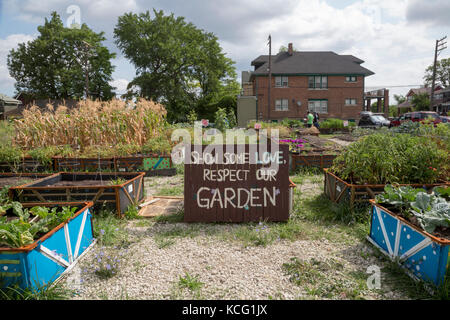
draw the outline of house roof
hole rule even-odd
[[[18,105],[22,103],[21,101],[14,99],[3,94],[0,94],[0,101],[2,101],[5,103],[3,104],[12,105]]]
[[[287,52],[282,52],[272,56],[272,74],[325,74],[330,75],[334,74],[338,75],[347,74],[362,75],[369,76],[375,74],[371,71],[359,65],[365,61],[351,55],[339,55],[333,52],[300,52],[296,51],[291,55]],[[252,75],[268,75],[268,65],[269,55],[262,55],[250,63],[256,68]]]

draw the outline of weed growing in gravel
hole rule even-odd
[[[124,248],[128,247],[131,243],[129,239],[128,233],[125,228],[128,222],[124,219],[118,219],[114,213],[108,210],[102,209],[98,214],[94,216],[94,235],[97,239],[101,236],[102,241],[102,245],[107,246],[115,246]],[[101,234],[100,230],[103,230],[103,234]]]
[[[0,300],[64,300],[68,299],[73,295],[73,291],[67,289],[60,284],[53,285],[50,283],[39,287],[35,289],[29,288],[23,289],[17,286],[18,285],[0,289]]]
[[[184,192],[184,186],[182,185],[178,185],[176,186],[164,187],[160,189],[156,192],[158,194],[154,196],[183,196]]]
[[[361,282],[355,283],[352,278],[348,280],[346,276],[342,275],[337,280],[332,277],[345,269],[342,264],[333,260],[327,261],[321,261],[314,258],[309,261],[300,260],[296,257],[292,257],[289,262],[282,265],[282,268],[286,276],[288,276],[290,281],[305,289],[306,293],[313,298],[330,299],[334,298],[345,299],[361,299],[362,291],[366,289],[366,284]]]
[[[170,228],[166,230],[158,231],[154,236],[154,240],[157,246],[161,249],[166,248],[174,244],[176,238],[184,238],[188,237],[193,238],[199,235],[200,230],[202,229],[202,225],[188,225],[186,226],[175,226]]]
[[[127,210],[125,213],[125,217],[127,220],[131,220],[143,218],[140,216],[139,215],[139,207],[136,205],[131,205],[129,206],[128,206]]]
[[[245,225],[240,227],[235,230],[234,234],[235,238],[243,242],[247,246],[262,246],[266,247],[268,245],[272,243],[277,239],[275,233],[271,232],[269,228],[266,223],[261,222],[255,226],[254,224],[249,225]]]
[[[97,276],[102,279],[107,279],[117,275],[125,255],[128,251],[128,249],[121,250],[117,247],[108,247],[104,246],[104,238],[107,232],[103,229],[99,230],[98,243],[98,248],[94,252],[92,259],[87,267],[81,271],[86,274],[92,272]]]
[[[198,279],[199,275],[192,276],[188,273],[186,271],[184,277],[180,276],[179,278],[178,285],[180,289],[187,289],[193,292],[199,291],[202,287],[204,284]]]
[[[181,208],[174,214],[168,215],[161,215],[154,218],[155,222],[160,223],[174,223],[183,222],[184,218],[184,210],[185,209]]]

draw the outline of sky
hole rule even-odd
[[[394,94],[406,94],[410,88],[422,85],[425,68],[433,63],[436,40],[450,34],[450,0],[444,0],[245,0],[92,0],[0,0],[0,93],[15,96],[14,79],[10,77],[7,66],[7,53],[21,43],[30,41],[38,36],[37,28],[52,11],[57,11],[66,25],[77,19],[97,32],[104,31],[107,39],[104,44],[118,55],[112,62],[116,67],[112,83],[118,93],[125,93],[127,84],[135,77],[135,68],[122,55],[114,43],[113,33],[118,17],[128,12],[137,13],[155,9],[181,16],[198,27],[216,35],[225,54],[234,61],[239,80],[242,71],[252,70],[251,61],[260,55],[268,54],[267,37],[272,36],[273,51],[292,42],[297,51],[333,51],[339,54],[351,54],[366,62],[361,65],[376,73],[366,79],[366,91],[388,87],[392,100]],[[450,58],[450,48],[441,53],[440,58]]]

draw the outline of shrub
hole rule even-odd
[[[444,150],[439,149],[436,143],[426,137],[416,137],[406,134],[399,134],[393,135],[380,133],[367,136],[352,144],[339,156],[335,160],[331,171],[343,179],[351,182],[360,184],[415,183],[435,183],[445,170],[448,160],[449,153]]]
[[[339,119],[329,118],[320,123],[320,127],[324,129],[343,129],[344,127],[344,121]]]
[[[227,114],[226,109],[222,108],[220,108],[216,111],[215,116],[215,127],[223,133],[225,132],[225,130],[229,128],[229,121],[227,118]]]

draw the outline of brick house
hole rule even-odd
[[[365,77],[373,75],[373,72],[361,66],[364,61],[351,55],[339,55],[333,52],[301,52],[293,51],[293,47],[290,43],[287,51],[272,56],[272,77],[270,93],[271,107],[269,112],[268,108],[269,84],[269,55],[260,56],[251,62],[255,71],[243,73],[243,85],[242,98],[252,96],[256,98],[256,111],[254,119],[265,120],[279,120],[287,118],[298,119],[304,118],[308,110],[315,111],[319,113],[321,119],[329,118],[358,119],[360,113],[364,107],[364,97]]]

